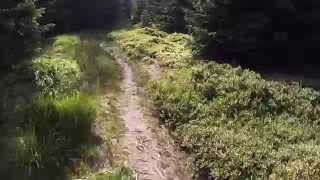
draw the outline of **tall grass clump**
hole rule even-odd
[[[47,96],[58,96],[72,94],[77,92],[80,86],[80,76],[81,74],[79,66],[75,60],[71,59],[62,59],[58,57],[52,57],[42,56],[32,61],[32,70],[34,73],[35,78],[35,83],[38,89],[42,95]]]
[[[81,70],[79,65],[76,59],[76,55],[79,50],[80,44],[81,42],[79,37],[72,35],[62,35],[54,38],[50,46],[45,49],[42,55],[32,60],[30,69],[34,75],[34,81],[38,90],[42,96],[60,96],[69,95],[75,93],[79,90],[81,77]]]
[[[96,113],[96,102],[90,97],[83,95],[75,95],[60,99],[50,97],[41,97],[37,98],[29,105],[20,110],[21,118],[19,133],[17,152],[17,160],[23,168],[32,169],[32,175],[35,175],[41,172],[50,172],[51,169],[54,174],[54,169],[62,169],[69,167],[67,163],[72,163],[72,159],[79,159],[83,158],[81,152],[81,147],[90,143],[92,143],[93,136],[91,132],[92,125],[95,119]]]
[[[1,79],[0,88],[3,95],[0,99],[0,173],[1,179],[24,180],[64,180],[85,177],[98,171],[109,163],[111,155],[110,139],[120,133],[118,120],[113,106],[98,106],[98,97],[106,95],[104,91],[119,88],[118,83],[121,77],[119,67],[112,57],[99,46],[99,42],[73,35],[63,35],[53,38],[37,57],[24,62],[14,67],[14,70]],[[104,176],[115,179],[130,177],[125,171],[117,171]],[[102,101],[108,100],[103,97]],[[104,178],[99,176],[96,178]]]

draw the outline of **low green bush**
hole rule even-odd
[[[264,80],[258,75],[251,71],[220,64],[212,63],[182,69],[169,75],[159,82],[153,82],[150,86],[150,92],[160,112],[160,116],[168,126],[175,130],[182,145],[189,150],[194,158],[195,172],[206,171],[212,177],[220,179],[242,179],[249,178],[254,179],[275,178],[312,179],[320,177],[318,168],[320,164],[320,130],[319,125],[320,115],[320,93],[313,90]]]
[[[62,168],[71,167],[66,163],[70,163],[74,159],[81,159],[81,147],[89,144],[92,137],[91,128],[96,115],[96,102],[90,97],[83,95],[74,95],[61,99],[57,99],[50,97],[41,97],[37,98],[29,105],[20,110],[21,120],[19,127],[19,137],[17,141],[17,151],[16,155],[17,161],[22,168],[28,169],[32,169],[34,175],[38,171],[42,171],[45,167],[49,170],[55,168]]]
[[[180,67],[184,66],[190,62],[192,55],[191,44],[192,40],[191,36],[183,34],[178,33],[170,34],[154,29],[144,27],[146,28],[138,28],[131,30],[125,30],[115,31],[110,34],[110,38],[116,41],[125,52],[132,58],[137,59],[141,59],[146,57],[158,59],[163,65],[173,67]]]
[[[198,63],[184,60],[183,66],[172,66],[177,68],[169,69],[162,80],[150,83],[149,92],[159,110],[161,119],[173,132],[177,139],[193,158],[195,176],[200,176],[204,179],[262,179],[319,179],[320,175],[319,167],[320,163],[320,93],[311,89],[288,85],[281,82],[266,81],[255,72],[238,68],[234,68],[228,65],[213,63]],[[170,55],[188,51],[188,56],[181,56],[189,58],[191,49],[188,43],[180,43],[174,46],[176,38],[180,42],[179,37],[147,28],[139,28],[131,30],[113,33],[112,38],[133,58],[157,57],[161,61],[172,61],[172,64],[178,64],[185,59]]]

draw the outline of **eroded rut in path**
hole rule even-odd
[[[124,150],[127,155],[128,166],[133,169],[138,175],[138,180],[186,180],[191,179],[186,167],[186,160],[184,154],[178,151],[165,129],[156,126],[155,123],[157,119],[147,114],[151,114],[151,109],[141,100],[145,98],[139,96],[137,84],[134,79],[134,73],[128,62],[126,57],[119,55],[114,55],[122,69],[123,81],[121,86],[122,92],[118,100],[119,105],[118,106],[121,118],[124,121],[126,128],[125,132],[120,140],[120,147]]]

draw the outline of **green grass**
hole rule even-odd
[[[114,59],[107,52],[100,48],[98,42],[91,40],[83,40],[80,44],[79,50],[77,54],[77,60],[81,70],[83,73],[82,80],[88,84],[94,85],[93,86],[85,87],[87,92],[98,93],[94,90],[99,90],[103,91],[107,89],[110,90],[114,90],[119,91],[119,84],[121,77],[120,78],[121,73],[118,65]]]
[[[78,63],[73,59],[67,59],[59,57],[51,57],[44,56],[37,58],[32,61],[32,71],[34,72],[35,80],[37,87],[42,95],[49,96],[62,96],[71,94],[75,93],[79,90],[80,82],[80,69]]]
[[[72,58],[75,58],[78,52],[78,48],[79,48],[81,42],[80,38],[76,35],[62,35],[55,37],[52,44],[48,49],[46,53],[47,54],[55,56],[60,56]]]
[[[202,176],[205,180],[210,177],[220,179],[319,179],[320,175],[319,167],[320,161],[319,121],[320,117],[320,93],[311,89],[288,85],[284,83],[263,80],[256,72],[215,63],[196,63],[195,59],[191,64],[186,60],[183,66],[169,66],[174,68],[169,70],[164,78],[160,81],[150,83],[149,92],[159,110],[161,120],[170,128],[182,147],[188,151],[193,158],[195,176]],[[190,48],[186,43],[182,49],[175,46],[168,48],[156,48],[160,47],[166,47],[168,34],[154,30],[139,28],[127,31],[117,32],[112,36],[132,58],[157,57],[164,54],[175,54],[185,48],[186,52],[190,52]],[[170,56],[161,56],[179,64],[184,58]],[[159,61],[167,61],[160,58]]]
[[[93,101],[92,97],[81,95],[75,95],[61,99],[57,99],[49,97],[40,97],[35,99],[29,106],[25,107],[21,110],[19,137],[17,143],[17,161],[23,168],[28,169],[30,168],[35,171],[41,171],[44,169],[63,169],[67,167],[67,163],[71,162],[70,158],[75,158],[82,159],[84,154],[81,153],[81,146],[89,144],[93,145],[93,139],[94,137],[91,131],[92,125],[95,119],[96,113],[96,102]]]
[[[119,90],[120,71],[115,61],[92,40],[84,40],[74,35],[64,35],[54,38],[52,43],[45,49],[41,55],[28,62],[18,65],[7,77],[2,79],[0,87],[3,94],[0,98],[1,102],[0,111],[0,153],[2,161],[0,163],[0,175],[6,179],[31,180],[43,179],[52,180],[69,179],[85,175],[94,171],[92,168],[99,159],[100,153],[97,147],[102,146],[106,152],[111,150],[109,139],[113,136],[112,132],[118,132],[118,124],[115,124],[115,113],[111,104],[110,113],[99,107],[97,100],[107,91],[115,91]],[[106,127],[106,138],[94,136],[92,125],[104,120]]]

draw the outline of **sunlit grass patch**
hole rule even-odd
[[[55,56],[66,56],[71,58],[75,58],[81,41],[79,37],[75,35],[61,35],[59,36],[58,36],[53,39],[53,43],[51,47],[48,50],[48,54],[51,54]]]
[[[168,34],[160,31],[156,29],[148,28],[139,28],[141,27],[129,30],[122,30],[113,32],[110,34],[110,38],[115,40],[128,55],[132,58],[141,60],[144,58],[154,58],[158,60],[162,64],[166,66],[174,67],[178,67],[185,66],[189,63],[192,57],[192,52],[191,47],[192,37],[188,35],[176,33],[172,34]]]
[[[65,59],[58,57],[48,57],[44,56],[33,60],[32,63],[32,70],[34,73],[35,82],[39,90],[42,95],[53,96],[59,96],[71,94],[77,92],[79,88],[80,84],[80,69],[78,65],[74,59]]]

